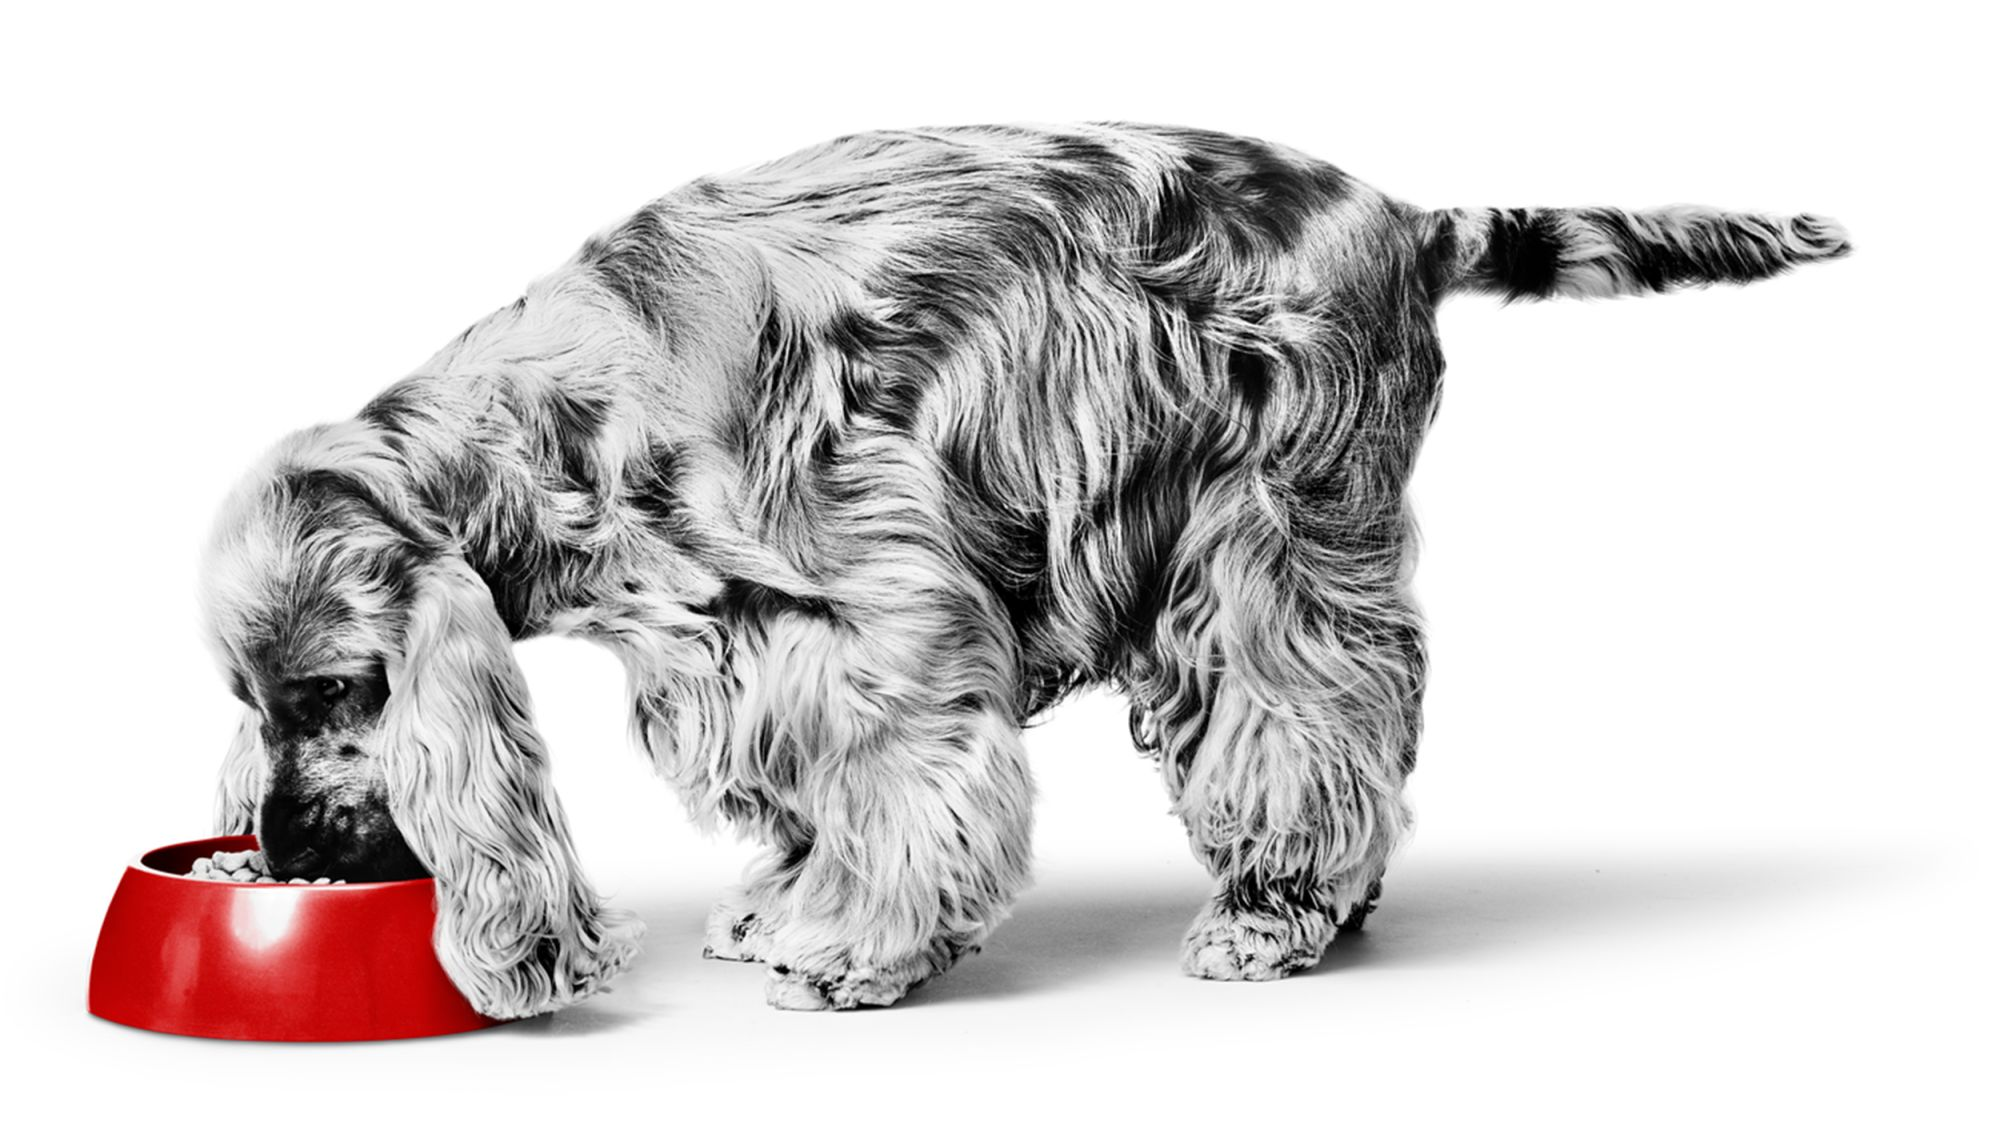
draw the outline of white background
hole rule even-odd
[[[398,8],[38,10],[0,28],[4,172],[6,787],[9,1100],[172,1122],[565,1119],[1150,1119],[1720,1121],[1992,1121],[1994,858],[1993,280],[1990,37],[1938,6],[1674,5],[1401,5],[1395,17],[1229,4],[1198,8],[927,4],[899,11],[743,5],[729,17],[553,4],[426,15]],[[588,867],[653,927],[644,959],[611,996],[549,1021],[451,1040],[326,1048],[220,1044],[137,1033],[84,1015],[89,949],[122,864],[142,848],[205,833],[213,774],[236,711],[197,634],[194,563],[210,517],[233,478],[286,430],[343,416],[636,205],[681,183],[849,131],[897,124],[1128,118],[1238,130],[1302,148],[1425,206],[1692,202],[1838,216],[1855,234],[1855,257],[1751,288],[1618,302],[1510,308],[1463,298],[1443,313],[1450,386],[1415,487],[1428,542],[1418,588],[1434,628],[1430,727],[1413,791],[1421,822],[1369,931],[1293,982],[1231,987],[1178,976],[1176,946],[1206,887],[1112,698],[1081,699],[1029,736],[1040,784],[1039,883],[984,952],[891,1011],[817,1016],[767,1011],[758,969],[698,960],[700,917],[748,853],[695,835],[625,741],[619,669],[581,642],[537,641],[520,649]]]

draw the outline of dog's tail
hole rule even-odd
[[[1642,294],[1722,282],[1741,284],[1780,274],[1797,264],[1843,256],[1852,250],[1845,230],[1834,220],[1812,215],[1782,217],[1691,206],[1638,211],[1596,208],[1442,210],[1424,214],[1424,255],[1437,297],[1456,292],[1496,293],[1509,300]]]

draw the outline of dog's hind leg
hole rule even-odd
[[[1356,929],[1378,895],[1383,868],[1408,824],[1400,789],[1414,759],[1424,667],[1418,621],[1404,593],[1406,524],[1399,509],[1341,535],[1310,536],[1303,520],[1273,521],[1265,505],[1216,506],[1193,531],[1204,538],[1204,550],[1184,552],[1176,599],[1163,614],[1135,696],[1194,851],[1217,878],[1217,889],[1185,939],[1182,965],[1194,976],[1227,980],[1269,980],[1316,963],[1339,927]]]

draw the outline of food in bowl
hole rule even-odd
[[[271,873],[268,861],[260,849],[240,851],[218,850],[212,856],[196,857],[186,875],[191,878],[219,881],[266,883],[286,883],[296,885],[315,885],[346,884],[346,880],[335,880],[324,876],[309,880],[298,876],[282,882]]]

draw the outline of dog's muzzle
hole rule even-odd
[[[275,791],[264,799],[259,824],[259,840],[273,875],[279,879],[331,877],[356,883],[417,878],[429,875],[381,803],[342,804],[323,797],[307,797]]]

